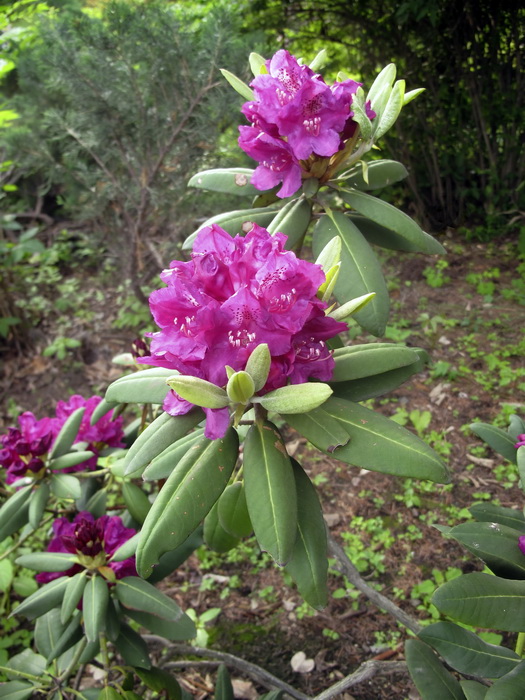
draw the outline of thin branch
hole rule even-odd
[[[358,571],[346,555],[342,547],[333,539],[331,535],[328,535],[329,552],[336,558],[339,565],[337,568],[346,576],[350,583],[363,593],[376,605],[392,615],[404,626],[408,629],[417,634],[421,631],[422,627],[418,621],[407,613],[386,597],[369,586],[360,575]]]
[[[313,700],[328,700],[335,697],[347,689],[371,678],[377,675],[382,675],[390,673],[406,672],[407,668],[405,661],[384,661],[370,660],[365,662],[355,671],[313,698]]]

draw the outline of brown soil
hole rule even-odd
[[[452,488],[439,486],[420,494],[421,503],[404,505],[402,484],[392,477],[351,468],[335,460],[321,458],[291,431],[288,435],[296,456],[312,477],[318,476],[321,497],[331,532],[340,543],[344,532],[359,532],[354,518],[380,518],[395,538],[383,547],[376,545],[375,555],[382,555],[382,571],[366,568],[362,575],[392,598],[397,593],[396,602],[413,615],[421,615],[409,596],[414,585],[432,577],[432,570],[456,567],[466,572],[481,568],[480,563],[428,523],[447,524],[447,508],[454,504],[458,509],[470,506],[485,491],[506,506],[522,506],[522,495],[516,485],[507,489],[493,471],[504,461],[488,451],[483,456],[494,461],[474,464],[469,455],[481,442],[463,427],[476,419],[492,423],[506,402],[523,414],[523,394],[517,388],[522,378],[501,386],[481,386],[472,375],[463,379],[431,378],[429,369],[394,392],[395,404],[376,401],[375,408],[390,416],[399,408],[432,412],[430,429],[442,434],[451,445],[448,460],[452,475]],[[165,584],[183,608],[193,607],[199,614],[214,606],[223,608],[210,631],[210,646],[238,655],[257,664],[311,696],[317,694],[369,659],[402,660],[405,632],[396,622],[362,597],[331,599],[327,609],[312,616],[306,615],[294,587],[285,584],[280,570],[268,564],[264,569],[247,560],[219,563],[210,571],[204,570],[195,554]],[[385,265],[387,279],[400,281],[392,293],[394,318],[407,320],[407,343],[427,348],[433,361],[445,361],[455,368],[466,362],[472,370],[484,368],[484,357],[469,358],[461,339],[473,333],[479,350],[497,355],[500,346],[522,343],[525,309],[518,299],[503,299],[498,290],[508,288],[516,274],[517,262],[512,241],[493,247],[474,245],[462,248],[449,239],[448,268],[443,273],[452,279],[439,288],[428,287],[421,273],[432,262],[426,256],[394,255]],[[77,391],[85,395],[102,391],[121,371],[110,363],[112,355],[128,351],[133,334],[112,330],[111,289],[105,289],[107,302],[97,308],[97,339],[88,338],[68,363],[58,363],[40,354],[44,341],[31,353],[18,357],[5,347],[3,376],[0,380],[0,428],[12,423],[13,409],[32,410],[38,417],[53,409],[55,401]],[[378,677],[351,688],[343,697],[349,700],[382,700],[418,697],[405,673]],[[464,278],[469,273],[479,273],[497,266],[501,273],[491,305]],[[213,684],[213,672],[197,670],[184,674],[191,694],[203,700],[211,695]],[[308,673],[293,672],[289,661],[298,650],[315,660],[315,669]],[[429,318],[455,319],[460,323],[450,328],[438,323],[434,333],[422,333],[425,312]],[[220,595],[231,576],[240,576],[241,583],[222,600]],[[242,686],[239,697],[251,698],[255,689],[262,693],[265,689],[255,683]],[[331,591],[344,587],[343,578],[333,573],[330,581]],[[511,367],[522,367],[522,356],[507,356]],[[208,575],[215,576],[210,590],[199,590]],[[410,540],[403,536],[411,529],[422,537]],[[497,343],[489,337],[491,330],[497,331]],[[364,530],[362,537],[368,543],[370,535]]]

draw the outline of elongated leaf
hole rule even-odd
[[[16,609],[15,615],[24,614],[29,620],[44,614],[53,608],[59,606],[62,600],[68,581],[68,577],[61,577],[42,586],[34,593],[23,601]]]
[[[525,579],[525,557],[518,546],[519,534],[516,530],[494,522],[468,522],[453,527],[447,534],[459,542],[471,552],[484,561],[494,574],[505,578],[518,579]]]
[[[254,172],[254,169],[240,168],[230,168],[226,169],[221,168],[217,169],[206,170],[195,174],[188,183],[188,186],[202,189],[242,196],[257,196],[259,192],[251,183],[251,178]]]
[[[234,693],[233,688],[229,674],[225,665],[223,663],[218,670],[215,691],[215,696],[216,700],[234,700]]]
[[[134,555],[139,541],[140,533],[138,532],[125,542],[114,552],[109,561],[122,561]]]
[[[166,620],[146,612],[126,608],[125,612],[128,617],[137,622],[152,633],[157,634],[173,641],[180,641],[194,639],[197,633],[194,622],[187,615],[181,611],[181,615],[176,621]]]
[[[231,535],[237,538],[248,537],[253,531],[253,527],[249,515],[246,500],[244,484],[240,482],[235,482],[227,487],[219,499],[217,504],[219,521],[223,528]]]
[[[246,364],[246,372],[251,376],[254,383],[254,387],[255,391],[260,391],[267,381],[271,364],[271,356],[267,343],[263,343],[256,346],[256,347],[251,353]]]
[[[397,119],[403,106],[405,90],[405,80],[400,80],[395,82],[386,105],[380,116],[374,122],[374,141],[382,137],[393,125]]]
[[[146,643],[139,634],[126,624],[122,622],[120,633],[114,644],[127,664],[134,667],[139,666],[147,669],[151,668],[151,662],[149,658],[148,649]]]
[[[170,370],[162,368],[152,368],[124,376],[112,383],[108,388],[106,392],[106,400],[118,403],[143,403],[162,404],[169,390],[166,379],[178,374],[175,370]]]
[[[312,382],[285,386],[271,391],[259,398],[255,397],[251,400],[255,403],[259,403],[269,411],[280,413],[303,413],[318,407],[326,401],[333,391],[329,385],[324,383]]]
[[[495,426],[484,423],[472,423],[469,428],[495,451],[509,461],[516,464],[517,460],[517,451],[514,446],[515,440],[505,431]]]
[[[106,618],[106,635],[109,640],[113,642],[117,639],[120,633],[122,618],[122,611],[114,597],[110,596],[107,609]]]
[[[205,518],[203,532],[204,541],[209,548],[220,553],[224,553],[236,547],[239,543],[239,539],[228,532],[223,528],[219,520],[218,513],[218,505],[216,502]]]
[[[48,501],[50,493],[49,485],[46,481],[42,481],[32,492],[29,504],[28,516],[30,525],[34,530],[38,527],[42,519],[44,511]]]
[[[149,464],[145,469],[142,475],[143,480],[150,481],[167,478],[176,467],[179,462],[193,445],[203,437],[203,429],[198,429],[192,433],[177,440],[154,459]]]
[[[409,639],[405,644],[405,657],[410,674],[423,700],[465,700],[465,696],[458,682],[444,667],[434,652],[424,643],[416,639]]]
[[[234,89],[238,93],[247,100],[251,101],[255,99],[255,96],[251,88],[231,72],[225,69],[220,69],[220,71],[223,76]]]
[[[417,231],[413,227],[409,227],[407,236],[407,230],[403,229],[399,231],[394,230],[385,225],[381,225],[364,216],[354,213],[346,214],[351,221],[355,224],[368,242],[387,249],[411,252],[420,252],[434,254],[444,253],[446,251],[441,244],[429,234],[421,230]]]
[[[522,512],[515,509],[507,508],[489,503],[477,503],[468,510],[477,521],[486,522],[492,522],[499,523],[507,527],[516,529],[521,535],[525,530],[525,517]]]
[[[41,676],[44,672],[46,667],[46,661],[43,656],[34,652],[30,649],[26,648],[22,652],[11,657],[7,663],[7,666],[15,672],[19,671],[25,673],[37,676]]]
[[[420,250],[425,239],[428,243],[427,249],[422,252],[436,253],[444,252],[442,246],[430,237],[426,239],[420,234],[424,233],[415,221],[395,207],[380,199],[369,194],[355,190],[342,190],[341,195],[344,201],[359,213],[386,229],[390,229],[414,245]]]
[[[519,665],[505,676],[496,681],[492,687],[487,692],[485,696],[485,700],[523,700],[525,684],[525,661],[522,661]]]
[[[267,227],[268,232],[272,234],[279,232],[285,234],[287,237],[285,248],[291,250],[301,243],[308,228],[311,219],[312,205],[307,199],[301,197],[287,202],[275,216]]]
[[[513,581],[482,573],[470,573],[452,580],[440,586],[434,594],[432,601],[441,612],[461,622],[479,627],[515,632],[523,631],[525,616],[525,581]]]
[[[382,373],[412,364],[420,358],[414,349],[405,346],[387,343],[370,343],[366,345],[356,345],[335,350],[334,354],[335,366],[331,382],[338,382],[358,379]]]
[[[62,572],[68,570],[76,563],[78,563],[78,559],[75,555],[71,554],[55,552],[34,552],[34,553],[23,555],[17,558],[16,563],[22,566],[36,571],[57,572]]]
[[[116,407],[118,404],[113,402],[109,402],[103,397],[99,404],[94,409],[90,419],[90,425],[94,425],[104,416]]]
[[[327,583],[328,565],[326,528],[323,517],[321,505],[315,488],[302,468],[296,461],[292,459],[297,495],[298,511],[297,536],[290,560],[284,568],[292,577],[295,582],[302,597],[314,608],[321,609],[327,605]]]
[[[36,646],[39,653],[46,658],[47,658],[55,646],[63,631],[65,626],[60,619],[60,611],[57,609],[53,609],[41,616],[36,620],[34,633]]]
[[[60,619],[62,623],[65,623],[71,616],[76,609],[78,604],[82,598],[87,580],[87,569],[69,578],[64,594],[60,614]]]
[[[85,506],[85,510],[89,512],[96,518],[102,517],[106,513],[107,492],[104,488],[97,491],[90,497]]]
[[[396,68],[395,64],[391,63],[384,67],[377,76],[372,84],[366,98],[371,102],[372,108],[379,116],[388,98],[388,94],[384,100],[384,104],[380,103],[378,99],[385,92],[385,88],[390,92],[391,88],[396,76]]]
[[[237,234],[246,233],[251,229],[252,223],[256,223],[261,226],[267,227],[273,219],[279,210],[275,205],[270,207],[266,207],[238,210],[223,213],[210,218],[201,225],[198,230],[191,234],[185,241],[182,247],[183,250],[190,250],[197,235],[202,229],[216,224],[233,236]]]
[[[252,51],[249,55],[249,60],[250,68],[252,72],[255,77],[266,70],[265,68],[266,60],[259,54]]]
[[[81,615],[80,611],[75,611],[75,613],[69,622],[64,628],[59,638],[48,655],[47,659],[48,663],[55,659],[79,642],[84,636],[81,621]]]
[[[29,507],[29,500],[32,490],[32,485],[28,485],[20,489],[7,500],[4,503],[0,509],[0,542],[27,523]]]
[[[184,415],[174,417],[165,412],[159,416],[141,433],[128,452],[125,462],[125,473],[135,475],[140,473],[141,469],[162,453],[175,442],[185,436],[187,432],[204,419],[204,413],[199,409],[195,409]]]
[[[294,428],[321,450],[346,463],[372,470],[399,476],[406,476],[444,482],[449,478],[445,465],[434,451],[420,439],[393,421],[358,404],[332,397],[319,408],[306,414],[284,415],[283,418]],[[341,441],[339,447],[334,445],[330,429],[335,420],[348,436],[346,444]]]
[[[85,634],[89,642],[94,642],[99,639],[99,634],[105,630],[105,623],[106,613],[109,597],[108,586],[105,580],[99,575],[94,575],[86,584],[83,595],[83,604],[84,624]]]
[[[228,396],[225,390],[214,384],[198,377],[192,376],[180,375],[168,380],[168,385],[180,396],[191,403],[204,407],[214,409],[223,408],[229,404]]]
[[[78,433],[83,416],[85,412],[85,406],[77,409],[68,417],[57,436],[53,445],[49,453],[50,460],[60,457],[68,452],[73,444]]]
[[[445,660],[448,664],[458,671],[465,674],[490,678],[498,678],[513,670],[521,662],[521,658],[514,652],[506,648],[485,642],[472,632],[451,622],[438,622],[423,629],[419,634],[420,639],[432,646]]]
[[[508,433],[513,440],[517,441],[518,436],[525,433],[525,422],[521,418],[521,417],[513,413],[510,417],[509,422]]]
[[[159,562],[147,580],[151,583],[155,583],[164,579],[184,562],[197,548],[203,544],[202,529],[200,525],[179,547],[161,556]]]
[[[266,422],[253,425],[248,432],[244,445],[244,470],[246,501],[250,517],[258,543],[263,551],[268,551],[279,565],[284,565],[290,560],[297,534],[297,497],[293,469],[280,434],[273,424]]]
[[[27,700],[33,696],[34,690],[34,686],[28,682],[20,681],[11,681],[1,685],[1,694],[2,700]]]
[[[384,159],[368,163],[367,172],[368,183],[363,176],[363,170],[360,164],[354,167],[346,177],[345,186],[365,191],[380,189],[399,181],[407,177],[408,173],[404,165],[396,161]]]
[[[355,314],[354,318],[364,329],[377,336],[383,335],[387,322],[389,310],[389,300],[385,282],[378,261],[370,247],[357,228],[345,214],[334,213],[332,218],[325,215],[320,218],[314,230],[313,243],[313,254],[317,257],[328,241],[339,235],[342,241],[341,262],[340,273],[334,291],[335,297],[342,304],[356,297],[375,292],[375,297],[362,310]]]
[[[135,668],[135,672],[147,687],[158,693],[165,692],[170,700],[182,700],[181,688],[173,676],[168,672],[159,668],[153,667],[147,670],[142,668]]]
[[[485,697],[488,690],[488,687],[476,681],[468,680],[461,680],[460,685],[464,693],[467,700],[484,700]]]
[[[69,453],[50,461],[49,468],[52,470],[59,470],[72,467],[90,459],[94,456],[94,453],[90,451],[80,451]]]
[[[74,499],[79,499],[81,496],[81,485],[77,477],[70,474],[63,474],[59,473],[52,476],[50,482],[51,489],[53,493],[57,498]]]
[[[105,686],[100,692],[96,700],[122,700],[122,697],[118,691],[114,688],[110,686]]]
[[[179,606],[170,598],[169,598],[147,581],[135,576],[130,576],[122,579],[116,583],[115,590],[116,595],[120,603],[127,608],[149,613],[166,620],[174,622],[178,620],[183,614]]]
[[[146,494],[135,484],[125,481],[122,485],[122,495],[127,509],[134,520],[141,524],[143,523],[151,507],[151,504]]]

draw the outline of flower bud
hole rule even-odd
[[[217,409],[225,407],[229,405],[229,399],[225,390],[205,380],[192,376],[181,376],[172,377],[168,379],[167,384],[182,398],[198,406],[206,408]]]
[[[252,377],[245,371],[240,371],[233,374],[229,380],[226,389],[228,396],[233,403],[247,404],[252,397],[255,391],[255,386]]]

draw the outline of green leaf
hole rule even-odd
[[[139,524],[143,523],[151,507],[151,504],[146,494],[135,484],[128,481],[122,482],[122,494],[126,507],[131,515]]]
[[[118,604],[113,597],[110,596],[108,603],[106,618],[106,635],[109,640],[113,642],[117,639],[120,633],[122,620],[122,612],[119,606],[118,611],[117,609]]]
[[[39,653],[47,658],[57,643],[65,627],[60,618],[60,611],[57,609],[53,609],[36,620],[34,634],[36,647]]]
[[[261,397],[255,397],[252,399],[253,403],[259,403],[266,409],[271,412],[292,414],[308,412],[324,403],[333,392],[332,388],[327,384],[316,382],[284,386],[265,394]]]
[[[203,439],[194,445],[171,474],[158,495],[144,523],[137,551],[137,569],[142,576],[148,577],[154,565],[162,554],[180,546],[204,518],[227,485],[238,456],[238,439],[236,431],[230,427],[224,438],[215,440]]]
[[[367,95],[367,101],[370,100],[372,109],[377,113],[378,117],[382,112],[390,94],[392,86],[396,76],[396,68],[395,64],[391,63],[381,70],[381,71],[375,79]]]
[[[184,415],[174,417],[164,412],[153,421],[139,436],[128,451],[125,462],[125,473],[136,475],[145,466],[184,436],[187,432],[204,419],[204,413],[197,408]]]
[[[263,551],[268,551],[279,565],[284,565],[290,560],[297,534],[297,497],[293,469],[280,433],[271,422],[256,423],[249,429],[244,445],[244,472],[246,501],[250,517],[258,543]]]
[[[99,639],[99,634],[105,630],[105,624],[106,612],[109,598],[108,585],[104,578],[98,575],[94,575],[86,584],[83,595],[83,604],[84,624],[85,634],[89,642],[94,642]]]
[[[374,140],[378,140],[382,136],[391,128],[397,119],[403,106],[405,91],[405,80],[399,80],[394,84],[385,107],[381,114],[374,121]]]
[[[408,669],[417,689],[421,694],[422,700],[465,700],[465,696],[458,682],[443,666],[433,651],[424,643],[416,639],[408,639],[405,644],[405,656]]]
[[[364,329],[377,336],[383,335],[387,322],[389,310],[389,300],[385,282],[378,261],[370,247],[357,228],[345,214],[335,213],[331,217],[324,215],[319,219],[314,230],[313,243],[313,254],[317,257],[328,241],[339,235],[342,241],[341,269],[334,291],[335,297],[342,304],[351,299],[374,292],[376,295],[369,304],[355,315],[355,319]]]
[[[2,700],[27,700],[33,696],[34,690],[34,685],[21,681],[10,681],[1,685],[1,696]]]
[[[34,653],[32,650],[28,648],[16,655],[11,657],[8,662],[8,667],[14,671],[18,671],[36,676],[40,676],[44,674],[46,667],[46,660],[42,655]]]
[[[471,573],[456,578],[440,586],[434,594],[432,601],[441,612],[463,623],[479,627],[515,632],[523,631],[525,616],[525,581],[513,581],[482,573]]]
[[[363,169],[359,163],[350,171],[345,175],[345,187],[355,188],[362,191],[366,191],[380,189],[402,180],[408,176],[408,172],[404,165],[396,161],[384,159],[368,163],[367,172],[367,183],[363,176]]]
[[[255,95],[249,86],[247,85],[231,72],[225,69],[220,69],[221,74],[234,89],[235,91],[247,100],[251,101],[255,100]]]
[[[418,354],[411,348],[401,345],[386,343],[371,343],[364,345],[357,345],[336,349],[334,353],[335,368],[330,382],[339,382],[359,379],[383,373],[391,370],[410,365],[419,360]]]
[[[265,342],[256,346],[249,356],[245,370],[251,377],[254,383],[254,391],[256,392],[261,390],[265,384],[268,378],[271,362],[271,357],[268,346]]]
[[[303,197],[300,197],[287,202],[275,216],[267,227],[268,232],[273,235],[277,232],[282,233],[288,237],[285,246],[285,250],[291,250],[300,245],[311,221],[312,206],[311,202]]]
[[[204,522],[203,536],[206,544],[209,548],[220,553],[224,553],[232,549],[238,545],[239,539],[228,532],[223,528],[219,520],[218,513],[218,504],[216,503],[207,515]]]
[[[104,489],[99,489],[90,497],[85,505],[84,509],[92,514],[96,518],[102,517],[106,513],[107,491]]]
[[[198,377],[186,375],[180,375],[168,380],[168,384],[179,396],[193,404],[207,408],[214,409],[219,409],[228,406],[230,401],[228,395],[225,390],[212,383]]]
[[[37,591],[27,598],[18,606],[14,612],[15,615],[24,614],[29,620],[44,614],[53,608],[59,606],[62,600],[68,581],[68,577],[61,577],[40,587]]]
[[[50,493],[50,489],[49,485],[46,481],[42,481],[39,485],[34,488],[30,498],[28,514],[29,523],[33,529],[38,528],[43,516],[45,509],[47,505]]]
[[[475,555],[484,561],[493,573],[504,578],[517,579],[525,579],[525,557],[518,546],[519,534],[515,529],[507,527],[496,522],[467,522],[453,527],[448,534],[459,542]]]
[[[249,536],[253,530],[246,502],[245,489],[242,482],[236,482],[226,487],[219,499],[217,504],[219,521],[223,528],[231,535],[236,538],[241,538]]]
[[[151,583],[155,583],[164,579],[183,563],[194,551],[203,544],[202,532],[202,528],[200,525],[178,548],[166,553],[160,557],[159,564],[154,568],[153,572],[147,580]]]
[[[321,49],[311,62],[309,66],[312,71],[317,72],[326,62],[328,58],[328,53],[325,49]]]
[[[327,603],[327,580],[328,568],[326,528],[323,517],[321,505],[315,488],[302,468],[296,461],[292,460],[297,493],[298,515],[298,531],[291,557],[285,568],[297,585],[299,592],[306,602],[316,609],[323,609]]]
[[[127,665],[134,667],[139,666],[147,669],[151,668],[151,662],[149,658],[148,649],[146,643],[139,634],[126,624],[122,622],[120,632],[115,642],[116,647],[123,658]]]
[[[215,691],[215,700],[234,700],[234,693],[233,688],[229,674],[225,665],[223,663],[218,670]]]
[[[159,668],[153,667],[148,670],[141,668],[136,668],[135,672],[147,687],[158,693],[165,692],[170,700],[181,700],[182,696],[180,686],[170,673]]]
[[[231,402],[236,403],[247,404],[255,392],[255,386],[252,377],[245,371],[239,371],[234,373],[229,377],[226,389],[227,395]]]
[[[514,652],[506,648],[485,642],[472,632],[451,622],[438,622],[423,629],[419,634],[420,639],[432,646],[445,660],[448,664],[458,671],[464,674],[490,678],[499,678],[515,668],[521,662],[521,658]]]
[[[237,234],[246,233],[252,228],[252,224],[255,223],[266,228],[280,210],[274,204],[274,206],[231,211],[214,216],[205,221],[200,227],[185,240],[181,250],[190,250],[197,235],[204,228],[217,224],[228,233],[233,236]]]
[[[364,141],[368,141],[371,139],[373,131],[373,125],[366,111],[364,92],[360,86],[353,97],[352,104],[353,120],[360,126],[360,135]]]
[[[97,700],[122,700],[122,696],[120,694],[117,690],[110,686],[105,686],[100,692],[98,696]]]
[[[496,681],[491,688],[489,688],[485,696],[485,700],[523,700],[524,689],[525,685],[525,661],[522,661],[519,665],[505,676]]]
[[[69,474],[53,474],[50,481],[51,490],[56,497],[60,499],[77,499],[81,497],[81,485],[77,477],[75,477]]]
[[[77,608],[78,603],[82,599],[87,580],[86,578],[87,570],[84,570],[69,578],[64,594],[60,614],[60,619],[62,623],[66,622]]]
[[[31,484],[18,490],[8,499],[4,503],[0,509],[0,542],[27,523],[29,507],[29,500],[33,486]]]
[[[514,509],[497,506],[491,503],[477,503],[468,510],[477,521],[486,522],[496,522],[519,531],[519,535],[525,532],[525,517],[521,511]]]
[[[119,601],[124,607],[152,614],[163,619],[174,622],[180,619],[183,613],[179,606],[170,598],[165,595],[150,583],[136,576],[130,576],[122,579],[117,582],[115,586],[115,592]]]
[[[104,397],[95,408],[91,416],[90,421],[90,425],[93,426],[104,416],[116,407],[118,404],[114,402],[108,402]]]
[[[63,629],[62,633],[56,643],[48,654],[47,661],[49,663],[77,644],[83,637],[83,631],[81,623],[81,615],[80,611],[75,611],[75,613],[68,624]]]
[[[425,88],[417,88],[405,93],[403,100],[403,106],[405,106],[424,92],[425,92]]]
[[[177,376],[178,372],[162,368],[153,368],[123,376],[111,384],[106,391],[106,400],[111,402],[122,403],[143,403],[162,404],[167,395],[169,388],[166,383],[166,379],[173,376]]]
[[[252,51],[249,55],[249,60],[250,68],[254,76],[255,77],[265,71],[261,70],[264,66],[264,70],[265,70],[266,59],[259,54]]]
[[[166,620],[149,613],[141,611],[126,609],[125,611],[126,615],[153,633],[161,636],[173,641],[181,641],[194,639],[197,633],[194,622],[186,614],[181,611],[181,615],[176,622]]]
[[[9,589],[13,581],[14,576],[13,563],[8,559],[4,559],[0,561],[0,593],[6,593]]]
[[[346,463],[368,469],[394,475],[424,479],[440,482],[447,481],[448,475],[445,465],[434,451],[416,436],[393,421],[358,404],[332,397],[320,407],[306,414],[283,415],[284,419],[295,429],[321,450]],[[347,437],[346,445],[341,439],[335,444],[333,440],[333,431],[329,430],[334,420],[346,431]]]
[[[240,168],[220,168],[202,171],[194,175],[188,183],[188,186],[211,191],[243,196],[257,196],[259,192],[251,183],[251,178],[254,172],[254,169]]]
[[[57,436],[49,453],[49,459],[51,460],[60,457],[68,452],[73,444],[78,433],[86,407],[82,407],[75,410],[67,419]]]
[[[94,453],[90,451],[80,451],[69,453],[50,461],[49,466],[50,470],[59,470],[75,466],[90,459],[94,456]]]
[[[142,479],[146,481],[152,481],[167,478],[172,472],[182,458],[196,442],[202,439],[203,435],[203,429],[198,429],[176,441],[151,461],[142,474]]]
[[[525,423],[517,414],[513,414],[510,416],[509,423],[508,432],[512,439],[516,441],[519,435],[525,433]]]
[[[444,248],[437,240],[427,233],[421,230],[418,231],[412,227],[399,231],[395,231],[391,228],[379,224],[364,216],[354,213],[348,213],[347,216],[357,227],[368,242],[387,249],[411,252],[420,252],[432,254],[441,254],[445,252]]]
[[[514,446],[515,440],[505,431],[495,426],[489,424],[477,422],[470,425],[470,429],[496,452],[512,463],[517,464],[517,451]]]
[[[110,559],[110,561],[122,561],[134,555],[137,547],[140,536],[140,532],[138,532],[122,544],[113,554]]]
[[[37,571],[54,572],[64,572],[71,568],[78,560],[77,556],[71,554],[55,552],[36,552],[23,555],[16,559],[16,563],[20,566]]]
[[[484,700],[489,687],[475,681],[469,680],[461,680],[460,685],[464,693],[467,700]]]

